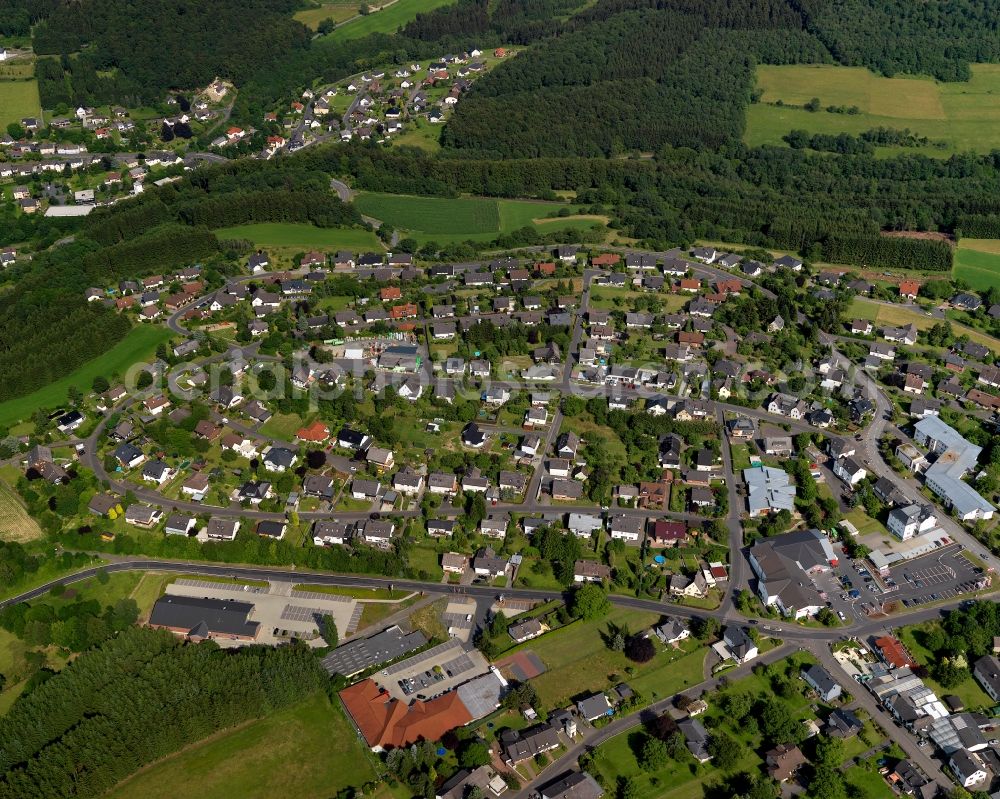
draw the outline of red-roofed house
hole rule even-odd
[[[726,280],[721,280],[716,283],[716,288],[719,294],[732,294],[739,295],[742,290],[742,283],[737,279],[730,279]]]
[[[609,253],[607,254],[602,254],[593,258],[592,261],[592,266],[612,266],[616,264],[621,260],[618,254]]]
[[[444,734],[473,720],[472,715],[461,700],[457,691],[451,691],[429,701],[415,700],[409,706],[381,690],[373,680],[367,679],[339,692],[345,708],[370,747],[376,751],[388,748],[400,748],[422,740],[431,741],[439,740]]]
[[[321,422],[317,420],[310,425],[299,429],[296,434],[296,438],[303,441],[318,443],[326,442],[330,436],[330,432],[327,426]]]
[[[696,292],[700,290],[701,286],[701,281],[693,278],[682,278],[678,284],[679,290],[689,292]]]
[[[902,298],[912,299],[916,299],[920,286],[919,282],[912,280],[903,280],[899,286],[899,293]]]
[[[891,636],[884,636],[876,639],[874,643],[878,649],[883,660],[886,664],[895,668],[906,666],[913,667],[917,665],[903,645],[899,640]]]
[[[383,301],[401,299],[401,291],[400,287],[388,286],[390,287],[385,287],[380,290],[380,299]]]
[[[415,304],[410,303],[402,305],[394,306],[390,309],[390,315],[391,319],[396,320],[416,317],[418,314],[418,308]]]
[[[688,535],[687,525],[683,522],[659,519],[655,521],[649,535],[649,539],[652,545],[664,547],[678,546],[686,542]]]
[[[535,265],[535,269],[538,274],[549,276],[554,275],[556,268],[554,263],[549,262],[547,263],[539,263]]]

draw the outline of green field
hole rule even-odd
[[[958,696],[965,705],[966,710],[975,711],[991,708],[995,704],[969,672],[964,679],[956,686],[946,689],[930,676],[924,678],[924,682],[936,693],[939,698],[951,694]],[[929,667],[936,661],[936,657],[923,643],[927,631],[940,623],[936,622],[926,622],[926,623],[899,628],[897,632],[899,640],[903,643],[917,662],[921,665]]]
[[[952,272],[953,277],[965,280],[975,289],[986,290],[994,286],[1000,286],[1000,240],[982,239],[961,239],[957,248]]]
[[[50,408],[64,403],[70,386],[75,386],[85,393],[90,392],[94,378],[101,374],[110,380],[114,374],[123,374],[131,365],[152,357],[158,344],[169,340],[171,334],[165,327],[145,325],[133,328],[124,339],[102,355],[86,363],[72,373],[30,394],[0,403],[0,425],[11,425],[23,419],[29,419],[37,408]]]
[[[921,311],[898,305],[883,305],[861,297],[854,297],[848,312],[850,318],[868,319],[881,325],[905,326],[913,323],[921,331],[933,326],[938,320]],[[956,336],[968,335],[970,340],[983,344],[995,353],[1000,353],[1000,341],[980,331],[953,321],[951,323]]]
[[[360,4],[356,2],[322,2],[318,7],[302,9],[294,14],[294,18],[313,30],[317,28],[320,22],[326,19],[332,19],[338,24],[357,15]]]
[[[468,197],[464,198],[445,198],[382,194],[362,192],[353,201],[362,213],[380,220],[411,235],[421,243],[432,240],[443,244],[468,240],[487,241],[526,226],[531,226],[540,231],[568,228],[583,229],[606,222],[605,218],[577,216],[547,219],[547,215],[566,206],[557,203]]]
[[[446,5],[452,4],[456,0],[396,0],[386,3],[382,9],[360,17],[343,26],[336,29],[327,36],[337,40],[346,41],[364,37],[373,33],[381,33],[392,34],[411,21],[420,13],[425,13]]]
[[[382,246],[376,235],[368,230],[357,228],[320,228],[306,223],[258,223],[218,229],[214,231],[219,239],[248,239],[257,247],[287,247],[368,250],[379,250]]]
[[[285,795],[303,799],[326,799],[336,794],[339,788],[350,786],[357,788],[375,777],[369,755],[339,707],[334,708],[324,695],[319,694],[295,706],[197,743],[142,770],[105,795],[114,799],[198,799],[202,797],[251,799]]]
[[[1000,146],[1000,64],[978,64],[972,66],[972,79],[965,83],[941,83],[929,78],[911,76],[890,78],[881,77],[863,68],[826,65],[762,66],[757,68],[757,85],[763,92],[760,102],[749,106],[745,139],[749,145],[782,144],[782,136],[795,128],[816,133],[858,133],[877,127],[908,128],[915,133],[945,143],[945,147],[899,148],[880,148],[880,155],[917,151],[941,157],[967,150],[986,152]],[[814,97],[819,99],[822,108],[832,105],[857,106],[861,113],[852,115],[820,111],[813,113],[800,108],[773,105],[777,100],[800,107]]]
[[[608,649],[602,637],[609,623],[627,626],[630,632],[637,633],[657,622],[660,614],[616,609],[600,622],[575,622],[512,649],[535,651],[548,670],[532,680],[544,708],[562,707],[578,695],[609,688],[615,683],[626,678],[626,666],[634,665],[634,674],[627,678],[630,685],[648,700],[663,698],[702,681],[705,650],[698,642],[688,638],[680,649],[657,646],[657,654],[650,662],[641,665],[631,664],[624,654]]]
[[[24,117],[39,117],[41,112],[37,80],[0,80],[0,129],[5,129],[10,122],[18,122]]]

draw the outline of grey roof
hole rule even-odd
[[[557,727],[549,723],[544,723],[510,736],[502,743],[505,758],[515,764],[555,748],[560,744],[559,731]]]
[[[161,626],[194,632],[199,627],[207,628],[208,632],[226,635],[256,636],[259,624],[251,621],[247,618],[254,608],[252,604],[239,601],[171,595],[167,594],[156,601],[148,623],[155,626]]]
[[[422,632],[403,633],[399,626],[394,626],[366,639],[357,639],[340,646],[322,660],[322,664],[330,674],[339,673],[348,677],[380,664],[393,660],[407,653],[426,645],[428,641]]]
[[[586,772],[573,772],[543,788],[541,792],[542,799],[600,799],[605,792],[591,775]]]
[[[588,697],[582,700],[577,703],[577,708],[582,717],[588,720],[592,720],[609,713],[611,707],[606,697],[602,692]]]

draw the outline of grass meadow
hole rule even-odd
[[[952,272],[953,276],[967,281],[975,289],[984,290],[1000,285],[1000,240],[990,239],[961,239],[957,248]]]
[[[548,214],[566,207],[558,203],[473,197],[451,198],[427,197],[362,192],[353,200],[362,213],[404,231],[421,243],[432,240],[444,244],[469,240],[487,241],[526,226],[531,226],[541,231],[569,228],[582,229],[607,222],[606,218],[593,216],[577,216],[546,218]]]
[[[29,80],[0,80],[0,129],[5,129],[9,123],[18,122],[25,117],[39,117],[41,111],[37,81],[33,78]]]
[[[90,392],[94,378],[101,375],[112,381],[112,376],[123,373],[134,364],[152,357],[158,344],[169,340],[170,332],[164,327],[157,325],[135,327],[116,345],[100,356],[84,364],[72,373],[29,394],[0,403],[0,425],[10,426],[22,420],[29,419],[38,408],[50,408],[64,403],[70,386],[75,386],[85,393]]]
[[[276,222],[251,224],[222,228],[214,231],[219,239],[246,239],[252,241],[255,246],[261,247],[324,248],[328,249],[375,250],[381,249],[381,244],[374,233],[360,228],[321,228],[305,223],[295,223]]]
[[[334,707],[325,695],[318,694],[294,706],[198,742],[139,771],[107,794],[110,799],[199,799],[208,795],[219,799],[260,799],[281,795],[293,796],[299,799],[327,799],[343,787],[360,787],[375,776],[369,754],[339,707]]]
[[[1000,64],[978,64],[972,66],[972,79],[964,83],[943,83],[922,76],[881,77],[864,68],[827,65],[763,66],[757,68],[757,85],[763,91],[761,102],[749,106],[745,139],[749,145],[782,144],[782,137],[795,128],[815,133],[859,133],[877,127],[908,128],[915,133],[945,143],[943,147],[929,146],[918,148],[880,148],[879,153],[885,155],[919,152],[940,157],[967,150],[987,152],[1000,145]],[[816,97],[822,106],[857,106],[861,113],[854,115],[809,111],[772,104],[779,100],[786,104],[800,106]]]
[[[360,38],[375,33],[393,34],[421,13],[426,13],[443,6],[451,4],[456,0],[394,0],[383,5],[379,10],[374,10],[336,29],[327,36],[335,40],[346,41]],[[363,4],[359,2],[356,8]],[[374,2],[369,6],[376,6]]]

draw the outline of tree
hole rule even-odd
[[[561,407],[563,415],[567,417],[575,417],[580,415],[586,408],[585,400],[572,394],[567,394],[562,398]]]
[[[645,663],[651,660],[655,654],[655,648],[652,641],[647,637],[643,635],[635,635],[630,637],[626,643],[624,652],[629,659],[637,663]]]
[[[480,739],[472,739],[463,743],[460,748],[458,754],[458,760],[461,767],[471,769],[486,765],[490,762],[490,754],[488,745]]]
[[[704,641],[712,639],[718,636],[721,626],[719,621],[713,617],[697,617],[692,620],[690,627],[692,634],[699,640]]]
[[[742,753],[742,747],[738,742],[724,732],[716,732],[711,734],[708,744],[708,750],[712,758],[713,765],[724,771],[732,769],[740,760]]]
[[[638,759],[638,763],[643,770],[653,772],[660,770],[666,766],[670,757],[665,742],[657,737],[647,736],[644,741]]]
[[[321,635],[328,646],[333,647],[337,644],[339,639],[338,632],[335,621],[332,615],[326,614],[321,618],[320,629]]]
[[[109,390],[110,386],[108,381],[103,375],[97,375],[92,382],[92,389],[96,394],[101,394]]]
[[[26,131],[20,123],[16,122],[12,122],[7,125],[6,129],[9,136],[14,139],[17,140],[23,139],[26,135]]]
[[[317,27],[317,32],[322,35],[330,33],[335,29],[336,25],[335,21],[331,18],[326,18],[321,20]]]
[[[575,617],[585,620],[594,620],[602,617],[610,611],[611,606],[605,589],[597,584],[589,583],[575,588],[571,594],[569,606],[570,613]],[[480,496],[477,492],[476,496]]]

